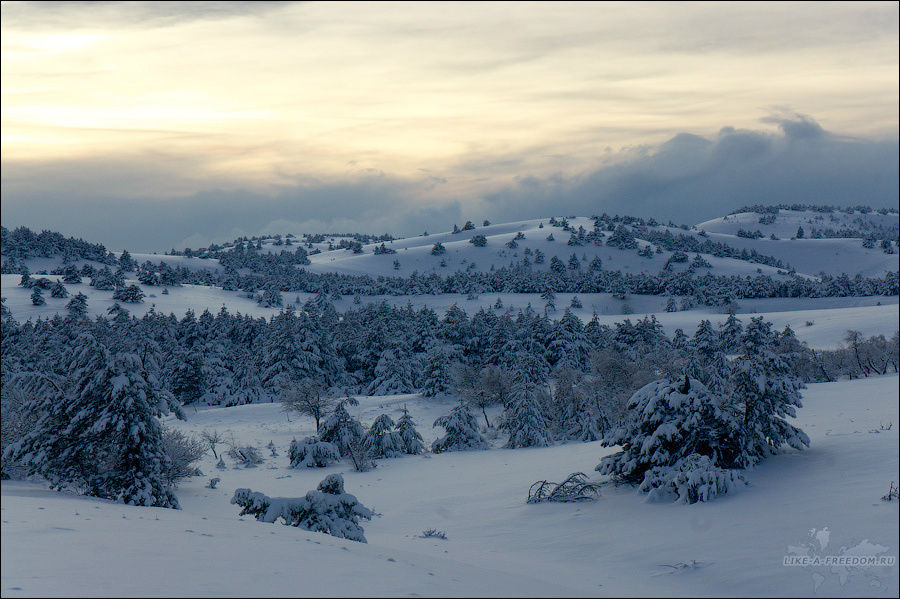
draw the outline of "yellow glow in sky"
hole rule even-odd
[[[307,177],[331,179],[373,170],[404,178],[439,177],[448,181],[434,193],[462,193],[520,176],[583,172],[628,147],[659,143],[682,131],[710,136],[723,126],[763,129],[759,119],[779,109],[811,115],[833,133],[874,138],[896,137],[898,124],[898,12],[896,3],[520,3],[289,3],[264,6],[133,3],[93,6],[2,3],[2,158],[5,172],[20,164],[111,157],[150,161],[162,155],[169,165],[183,158],[186,172],[171,171],[154,193],[189,193],[212,187],[269,188]]]

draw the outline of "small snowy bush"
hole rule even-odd
[[[643,492],[647,492],[649,501],[663,498],[674,495],[677,503],[693,503],[710,501],[717,496],[732,491],[746,484],[741,470],[717,467],[708,456],[694,453],[679,460],[671,467],[654,467],[647,471],[639,488]]]
[[[359,503],[355,496],[344,491],[343,477],[339,474],[331,474],[320,482],[316,490],[310,491],[302,498],[273,498],[246,488],[237,489],[230,502],[241,507],[240,515],[252,515],[259,521],[273,523],[280,519],[285,524],[316,532],[322,532],[337,537],[365,543],[364,530],[359,524],[360,519],[371,519],[375,512]]]
[[[578,502],[595,500],[600,494],[600,485],[589,481],[584,473],[579,472],[570,474],[562,483],[554,483],[544,480],[535,482],[529,489],[527,503],[552,502]]]
[[[339,461],[341,457],[336,447],[331,442],[324,442],[315,437],[306,437],[301,441],[293,440],[290,446],[289,453],[290,464],[292,468],[296,468],[305,467],[309,468],[318,467],[326,467],[332,462]]]
[[[252,446],[241,446],[233,445],[226,454],[230,457],[237,463],[242,465],[248,468],[253,467],[263,462],[263,459],[258,450],[258,449]]]

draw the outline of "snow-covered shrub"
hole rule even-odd
[[[340,474],[331,474],[320,482],[316,490],[309,491],[303,498],[273,498],[246,488],[237,488],[230,502],[241,507],[240,515],[252,515],[259,521],[273,523],[280,519],[285,524],[316,532],[322,532],[337,537],[365,543],[364,530],[359,524],[360,519],[371,519],[375,512],[359,503],[355,496],[345,492],[343,478]]]
[[[654,467],[646,472],[638,489],[647,493],[649,501],[674,495],[678,503],[692,503],[709,501],[718,496],[734,490],[746,484],[744,479],[742,470],[733,468],[723,468],[716,466],[709,456],[693,453],[675,462],[674,466]]]
[[[445,436],[434,441],[432,445],[432,452],[437,453],[449,451],[462,451],[472,449],[487,449],[488,445],[478,428],[476,420],[465,404],[461,403],[450,411],[450,413],[435,420],[433,427],[440,426],[447,430]]]
[[[621,445],[624,450],[603,458],[596,470],[621,482],[640,485],[641,490],[647,492],[659,488],[676,492],[679,501],[688,502],[708,500],[718,493],[725,492],[740,480],[739,472],[732,474],[721,471],[728,469],[740,469],[746,465],[742,448],[742,416],[732,403],[711,393],[700,381],[686,376],[680,381],[657,380],[646,385],[633,394],[628,403],[628,418],[601,441],[603,446]]]
[[[422,531],[421,538],[436,538],[440,539],[445,540],[447,539],[446,532],[442,531],[432,528],[430,528]]]
[[[164,473],[167,481],[173,485],[182,479],[203,474],[193,464],[200,460],[208,450],[208,444],[176,430],[162,427],[162,447],[169,458],[170,463]]]
[[[232,445],[226,454],[233,459],[237,463],[247,468],[254,467],[264,461],[258,449],[253,446],[246,446]]]
[[[301,441],[293,440],[289,448],[289,453],[290,467],[295,468],[305,467],[309,468],[318,467],[326,467],[332,462],[339,461],[341,457],[336,447],[331,442],[324,442],[315,437],[306,437]]]
[[[578,502],[595,500],[600,494],[600,485],[596,483],[591,483],[583,472],[571,473],[562,483],[554,483],[544,480],[535,482],[529,489],[527,503],[552,502]]]

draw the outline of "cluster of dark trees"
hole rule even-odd
[[[43,258],[59,256],[67,263],[77,260],[89,260],[113,265],[118,260],[101,244],[95,244],[70,237],[64,237],[61,233],[45,230],[38,234],[23,225],[11,231],[4,227],[0,227],[0,251],[4,258],[2,273],[19,273],[24,260],[31,258]]]

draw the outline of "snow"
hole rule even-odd
[[[175,595],[288,596],[633,596],[782,595],[897,596],[899,567],[844,568],[783,566],[784,556],[804,551],[810,556],[879,551],[896,556],[899,545],[897,504],[879,501],[898,472],[898,379],[896,375],[808,386],[796,423],[812,437],[811,448],[770,458],[748,473],[749,486],[711,502],[691,506],[648,502],[632,488],[606,486],[596,503],[526,505],[527,488],[537,479],[560,480],[572,471],[592,472],[600,457],[616,450],[593,442],[513,450],[495,449],[379,460],[377,469],[360,474],[344,463],[321,469],[289,469],[286,448],[292,438],[313,433],[312,419],[288,419],[275,404],[189,410],[187,421],[166,423],[195,434],[213,427],[260,447],[273,440],[280,453],[258,467],[216,471],[211,453],[200,467],[222,479],[216,489],[205,488],[206,476],[187,480],[178,491],[183,511],[135,507],[47,491],[36,483],[2,482],[2,596],[170,596]],[[381,515],[363,523],[368,545],[243,517],[229,501],[236,488],[247,487],[271,496],[302,496],[330,473],[343,473],[346,490]],[[367,424],[383,411],[396,416],[406,403],[427,443],[442,432],[422,425],[447,412],[455,402],[408,395],[362,399],[349,410]],[[428,527],[446,531],[447,540],[420,537]]]

